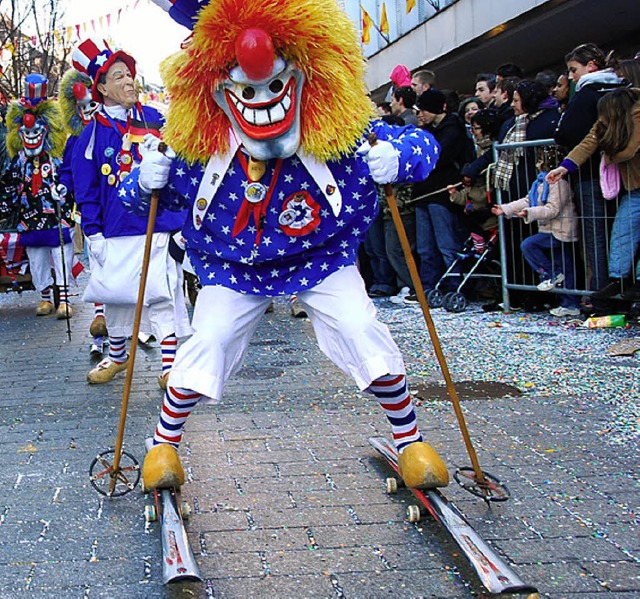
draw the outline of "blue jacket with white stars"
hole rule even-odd
[[[193,210],[183,229],[188,256],[202,285],[220,285],[244,293],[271,296],[300,292],[314,287],[335,271],[355,263],[359,244],[378,210],[376,188],[362,156],[350,155],[325,163],[320,163],[302,153],[283,160],[270,160],[258,183],[252,183],[247,174],[247,157],[243,148],[232,148],[228,155],[214,158],[207,164],[189,165],[179,159],[173,161],[167,186],[160,193],[159,208],[173,210],[188,206]],[[379,139],[390,141],[397,149],[399,160],[398,182],[420,181],[426,178],[438,159],[439,146],[430,134],[412,126],[392,127],[377,120],[371,127]],[[122,183],[127,192],[124,201],[129,210],[142,214],[148,210],[148,195],[139,190],[137,169]]]
[[[94,119],[81,133],[75,145],[72,162],[73,187],[76,201],[82,215],[82,229],[86,235],[101,233],[107,238],[113,237],[143,235],[146,233],[147,219],[144,215],[132,214],[126,210],[121,201],[124,190],[118,176],[120,170],[119,155],[122,145],[122,133],[113,127]],[[155,225],[155,232],[174,231],[179,230],[183,224],[187,213],[166,211],[157,218]],[[152,108],[144,106],[143,111],[147,122],[155,122],[163,120],[161,114]],[[137,144],[133,144],[134,161],[137,154]],[[115,121],[124,127],[127,123]]]

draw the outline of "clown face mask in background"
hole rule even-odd
[[[92,99],[90,87],[89,88],[81,82],[76,82],[73,86],[73,95],[76,101],[77,109],[83,124],[86,126],[91,120],[100,107],[101,104]]]
[[[39,156],[42,152],[48,131],[46,127],[42,122],[38,121],[35,115],[30,112],[25,112],[21,126],[19,130],[19,134],[23,144],[25,155],[29,157]]]
[[[269,35],[261,29],[247,29],[237,40],[235,46],[238,65],[230,70],[229,78],[214,91],[214,99],[230,119],[236,133],[251,156],[259,160],[268,160],[272,158],[286,158],[296,153],[300,143],[300,100],[304,82],[304,73],[293,64],[276,55]]]

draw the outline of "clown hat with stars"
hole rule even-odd
[[[73,67],[79,71],[88,74],[94,84],[92,88],[92,98],[99,103],[103,101],[102,95],[98,90],[97,84],[101,75],[106,74],[111,66],[119,59],[126,64],[135,79],[136,73],[136,63],[133,57],[121,50],[113,52],[104,40],[94,40],[89,38],[80,43],[74,50],[72,54],[72,59]]]

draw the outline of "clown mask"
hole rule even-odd
[[[238,64],[231,69],[228,77],[214,92],[214,99],[229,118],[236,133],[251,156],[258,160],[268,160],[274,158],[286,158],[296,153],[300,143],[300,101],[305,75],[293,64],[276,55],[271,39],[267,33],[260,29],[247,29],[236,41],[235,47]]]
[[[91,90],[81,82],[76,82],[73,86],[73,95],[76,101],[76,106],[82,122],[85,127],[91,120],[100,107],[101,104],[92,99]]]
[[[43,151],[45,141],[48,131],[47,127],[40,121],[36,117],[32,112],[25,112],[19,132],[20,137],[22,141],[25,155],[29,157],[34,157],[40,155]]]

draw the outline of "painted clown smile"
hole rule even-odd
[[[225,90],[226,99],[230,110],[238,125],[247,136],[257,140],[264,140],[278,137],[290,129],[295,120],[297,103],[295,78],[291,77],[279,96],[267,102],[251,103],[241,99],[229,89]],[[245,89],[253,89],[249,87]]]
[[[23,129],[20,133],[23,143],[24,148],[28,151],[31,150],[31,151],[38,150],[43,144],[46,131],[44,127],[36,127],[35,130],[29,130]]]

